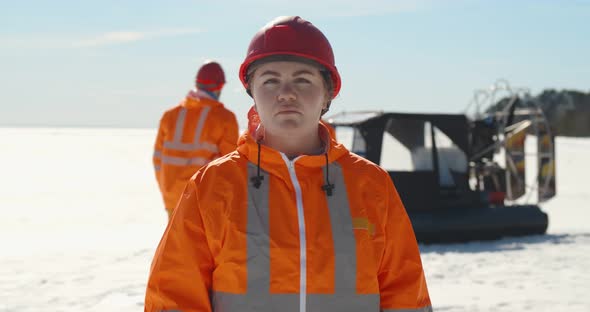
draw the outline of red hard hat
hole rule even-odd
[[[282,55],[289,55],[301,57],[313,60],[324,66],[330,72],[333,88],[332,98],[336,97],[339,92],[341,85],[341,79],[336,67],[332,48],[329,42],[322,32],[311,23],[297,16],[290,16],[276,18],[257,32],[251,41],[248,49],[246,57],[240,68],[239,76],[245,88],[248,89],[247,74],[248,67],[255,61],[269,56]]]
[[[225,82],[225,77],[224,72],[220,65],[216,62],[212,61],[206,61],[200,68],[197,74],[196,79],[196,83],[207,86],[207,90],[214,91],[221,89]]]

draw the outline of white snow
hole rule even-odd
[[[152,257],[167,220],[153,174],[151,159],[155,130],[131,129],[88,129],[0,128],[0,159],[2,178],[0,185],[0,311],[143,311],[145,286]],[[557,138],[557,197],[541,207],[549,214],[550,224],[548,235],[449,245],[420,245],[434,311],[590,311],[590,237],[588,177],[590,173],[590,139]]]

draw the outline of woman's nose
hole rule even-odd
[[[278,99],[280,101],[291,101],[296,99],[296,95],[292,87],[289,83],[284,83],[279,90]]]

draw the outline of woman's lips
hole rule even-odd
[[[277,113],[277,115],[284,114],[300,114],[300,112],[298,110],[294,109],[284,109],[286,110],[282,110]]]

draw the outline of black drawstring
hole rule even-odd
[[[322,190],[323,190],[326,192],[327,196],[332,196],[333,191],[334,187],[334,184],[331,184],[329,180],[329,165],[328,156],[326,152],[325,154],[326,164],[325,169],[326,167],[326,184],[322,186]]]
[[[257,175],[254,177],[252,177],[250,178],[254,186],[254,187],[258,189],[260,187],[261,183],[264,178],[265,177],[260,174],[260,158],[261,150],[260,143],[256,143],[258,144],[258,150],[257,169]]]
[[[260,143],[258,143],[258,148],[257,171],[257,175],[253,177],[250,178],[251,182],[253,183],[254,187],[258,189],[265,177],[260,174],[260,154],[261,152]],[[334,187],[335,187],[333,183],[332,185],[329,180],[329,161],[327,153],[325,153],[326,164],[325,169],[326,167],[326,184],[322,186],[322,190],[326,191],[327,196],[332,196]]]

